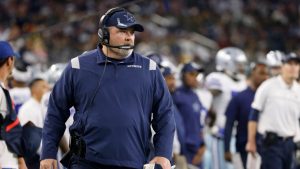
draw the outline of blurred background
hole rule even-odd
[[[16,92],[10,91],[17,108],[30,98],[30,92],[27,85],[33,77],[42,77],[47,79],[51,88],[60,76],[68,61],[88,50],[95,49],[99,41],[97,33],[99,28],[99,19],[108,9],[118,6],[125,8],[134,14],[139,23],[143,25],[146,30],[142,33],[136,33],[136,40],[135,51],[145,56],[154,53],[169,63],[169,66],[176,69],[176,87],[180,86],[181,80],[179,70],[184,64],[192,61],[197,63],[206,71],[196,78],[200,83],[196,92],[207,111],[201,114],[201,123],[213,129],[213,121],[217,118],[214,114],[209,112],[213,102],[213,98],[215,93],[209,91],[204,84],[205,76],[216,69],[215,63],[216,53],[222,48],[232,46],[242,49],[246,54],[249,65],[248,75],[252,70],[250,62],[265,59],[267,52],[272,51],[270,55],[278,57],[275,51],[287,53],[294,52],[300,57],[300,0],[0,0],[0,40],[8,40],[21,57],[16,60],[10,87],[17,88]],[[205,169],[209,168],[215,164],[212,159],[213,135],[215,139],[222,140],[218,136],[220,130],[216,128],[215,133],[205,129],[203,133],[208,152],[203,158]],[[215,78],[222,83],[214,83],[222,87],[215,90],[223,90],[223,81],[227,92],[232,90],[233,86],[227,85],[223,78]],[[246,81],[246,76],[233,78],[226,75],[224,70],[224,76],[231,80],[240,81]],[[50,91],[45,96],[46,100],[40,102],[47,108]],[[233,72],[246,74],[248,71],[239,71],[239,64],[233,64],[239,72]],[[212,117],[206,123],[206,112]],[[298,164],[300,167],[300,150],[298,156]],[[72,125],[72,118],[66,125]],[[219,153],[220,157],[223,158],[223,153]]]
[[[23,64],[33,66],[39,70],[44,71],[54,63],[65,62],[87,50],[94,49],[98,42],[97,30],[100,16],[111,7],[121,6],[131,11],[144,26],[146,30],[144,33],[137,33],[136,49],[139,53],[144,54],[155,52],[168,57],[175,65],[193,60],[204,65],[208,71],[213,70],[214,57],[218,49],[229,46],[235,46],[244,50],[250,61],[264,56],[269,50],[278,50],[300,54],[300,0],[294,0],[169,0],[154,0],[150,1],[142,0],[43,0],[0,0],[0,40],[9,40],[19,53]]]

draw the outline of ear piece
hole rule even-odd
[[[103,32],[101,28],[99,28],[98,31],[98,35],[101,42],[102,42],[103,36]]]
[[[102,44],[109,44],[109,38],[110,40],[109,33],[108,29],[104,27],[104,28],[101,29],[101,28],[98,29],[98,33],[99,39]]]
[[[109,28],[104,27],[102,30],[103,42],[105,44],[109,44],[110,36],[108,29]]]

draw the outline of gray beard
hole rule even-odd
[[[128,49],[130,50],[126,49],[122,49],[114,48],[110,48],[110,50],[114,53],[118,55],[122,58],[124,58],[128,56],[132,53],[133,49]]]

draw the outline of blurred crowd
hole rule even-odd
[[[1,0],[0,5],[1,12],[0,21],[0,40],[9,40],[20,54],[25,64],[34,65],[43,70],[54,63],[65,62],[87,50],[94,48],[98,42],[97,31],[100,14],[114,6],[123,5],[138,16],[139,21],[145,25],[146,32],[137,35],[137,43],[136,50],[143,54],[155,51],[168,56],[173,60],[175,64],[192,60],[197,60],[205,64],[212,61],[216,52],[220,48],[228,46],[235,46],[243,49],[251,60],[260,57],[270,50],[293,51],[300,54],[299,42],[300,34],[299,8],[300,2],[296,0],[279,1],[275,0],[212,0],[208,1],[202,0],[157,0],[153,1],[115,0],[108,1],[100,0],[83,1],[85,0],[62,1],[34,0]]]

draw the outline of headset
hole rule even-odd
[[[117,12],[126,11],[127,13],[127,10],[123,8],[119,7],[115,7],[110,9],[103,15],[102,16],[100,19],[99,25],[100,27],[98,31],[98,33],[99,39],[101,44],[104,44],[110,47],[112,47],[109,44],[110,39],[110,35],[108,30],[106,26],[106,23],[111,16],[115,13]]]

